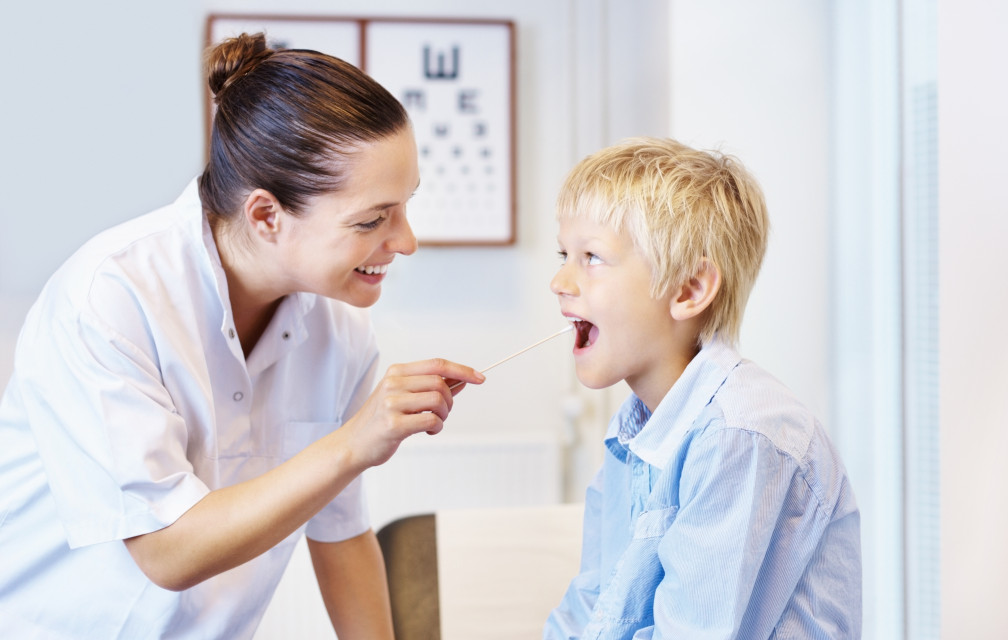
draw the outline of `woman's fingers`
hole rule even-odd
[[[446,418],[452,404],[453,394],[446,383],[445,379],[437,375],[396,376],[388,375],[379,384],[389,400],[398,402],[393,409],[409,413],[424,411],[437,411],[442,419]],[[441,404],[446,408],[444,412],[438,411]]]
[[[392,365],[387,372],[386,379],[396,378],[409,382],[411,391],[419,391],[433,389],[437,389],[442,392],[450,410],[453,397],[462,391],[467,383],[481,384],[485,379],[485,375],[470,367],[442,359],[432,359],[422,361]]]
[[[451,394],[446,395],[445,389],[429,388],[416,388],[412,389],[404,389],[399,392],[389,393],[385,399],[385,409],[393,413],[404,414],[414,414],[426,412],[434,413],[442,420],[446,420],[451,408]]]
[[[392,365],[378,383],[367,402],[348,424],[352,425],[349,430],[358,443],[354,450],[365,459],[367,466],[383,463],[392,455],[402,441],[411,435],[422,432],[433,434],[440,432],[452,408],[454,395],[467,383],[480,384],[486,379],[483,375],[470,367],[441,359],[422,361]],[[461,381],[460,386],[453,390],[448,386]]]
[[[484,375],[471,367],[438,358],[426,360],[392,365],[388,371],[387,376],[403,376],[434,375],[457,382],[480,384],[486,379]]]

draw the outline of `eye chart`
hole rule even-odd
[[[509,245],[515,241],[514,134],[514,25],[506,20],[452,20],[213,15],[208,18],[207,33],[208,46],[239,33],[264,31],[272,47],[315,49],[341,58],[363,69],[396,96],[409,112],[417,139],[421,184],[407,208],[409,221],[420,243],[427,245]]]

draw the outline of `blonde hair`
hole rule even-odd
[[[699,151],[672,139],[630,138],[583,159],[569,174],[557,199],[557,219],[585,218],[626,234],[652,267],[652,296],[659,297],[685,284],[699,272],[704,257],[714,263],[721,276],[720,289],[709,307],[697,341],[703,345],[716,335],[733,345],[738,339],[744,309],[760,268],[768,241],[769,221],[762,191],[754,177],[734,157],[715,151]]]

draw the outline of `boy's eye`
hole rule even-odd
[[[603,260],[598,256],[590,252],[587,256],[587,261],[588,265],[595,265],[602,264]]]
[[[567,252],[562,250],[558,250],[557,254],[561,262],[561,263],[565,263],[567,258]]]

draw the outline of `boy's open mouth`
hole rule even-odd
[[[588,321],[580,319],[571,319],[576,332],[575,347],[579,349],[591,346],[598,337],[598,331],[597,327]]]

